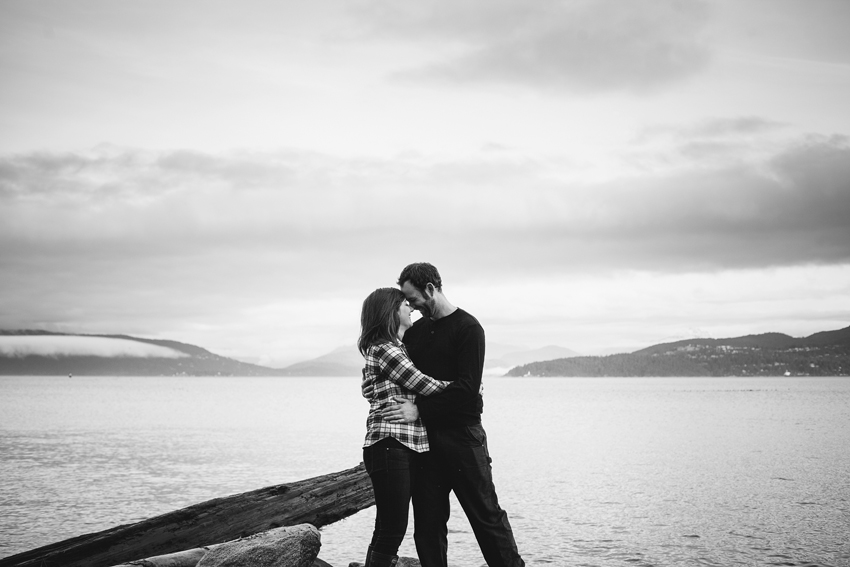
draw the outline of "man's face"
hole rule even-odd
[[[407,280],[402,285],[400,289],[407,299],[408,302],[412,308],[418,311],[424,316],[430,317],[434,312],[435,298],[426,291],[420,291]]]

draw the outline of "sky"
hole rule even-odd
[[[557,344],[588,355],[624,352],[671,340],[778,332],[799,336],[850,326],[850,33],[850,3],[845,0],[574,0],[567,1],[481,0],[406,3],[388,0],[214,1],[4,0],[0,5],[0,328],[134,336],[182,341],[240,360],[280,367],[356,343],[362,300],[377,287],[393,286],[406,263],[426,261],[439,267],[448,300],[479,318],[490,344],[534,348]]]

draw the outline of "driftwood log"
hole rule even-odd
[[[95,533],[83,535],[1,559],[0,567],[107,567],[148,557],[212,545],[280,527],[306,523],[321,527],[349,516],[374,504],[374,497],[369,479],[362,464],[351,469],[291,483],[272,486],[245,493],[211,500],[136,523],[124,525]]]

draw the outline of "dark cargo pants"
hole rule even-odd
[[[487,447],[486,434],[481,424],[471,426],[428,429],[430,451],[421,458],[421,470],[413,489],[414,523],[415,529],[414,538],[419,559],[423,567],[447,567],[447,524],[450,514],[449,492],[454,492],[470,523],[488,567],[521,567],[525,565],[519,554],[506,512],[500,508],[492,478],[491,461]]]

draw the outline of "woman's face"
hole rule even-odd
[[[405,331],[412,326],[411,315],[412,311],[408,302],[405,299],[400,305],[398,311],[399,319],[400,323],[399,330],[401,332]]]

